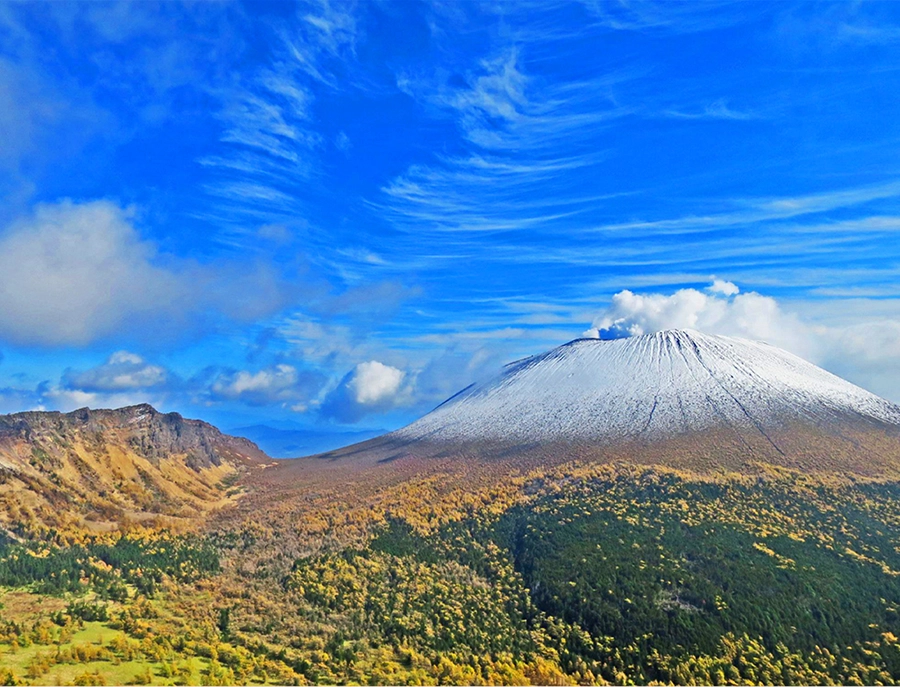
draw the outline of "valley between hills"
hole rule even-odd
[[[656,341],[654,351],[691,344],[710,377],[667,384],[695,364],[688,355],[650,364],[658,384],[608,403],[634,414],[617,416],[615,427],[650,427],[655,414],[691,405],[692,431],[600,442],[588,433],[543,441],[484,428],[477,442],[448,441],[459,418],[472,423],[485,414],[549,407],[555,378],[571,379],[568,365],[584,368],[572,348],[510,368],[482,389],[472,389],[426,417],[427,437],[412,428],[329,453],[290,461],[272,461],[249,441],[226,436],[208,424],[138,406],[111,411],[21,413],[0,419],[0,684],[895,684],[900,678],[900,434],[890,420],[895,407],[860,390],[830,394],[840,383],[785,359],[808,384],[788,380],[806,414],[784,417],[785,395],[757,382],[748,390],[717,351],[740,344],[689,337]],[[728,421],[702,423],[704,398]],[[731,402],[751,419],[720,412]],[[612,423],[599,413],[595,425],[605,431]]]

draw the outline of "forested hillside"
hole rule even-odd
[[[560,463],[554,466],[398,460],[387,468],[305,463],[305,482],[253,492],[197,535],[176,535],[148,527],[101,534],[75,545],[51,533],[38,542],[4,542],[0,548],[0,680],[13,683],[142,684],[318,683],[487,684],[661,683],[888,684],[900,681],[900,489],[895,482],[761,468],[758,475],[702,474],[624,464]]]

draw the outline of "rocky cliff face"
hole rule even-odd
[[[200,469],[231,461],[242,463],[266,462],[270,459],[252,442],[247,439],[225,435],[212,425],[199,420],[184,419],[179,413],[160,413],[147,403],[113,410],[82,408],[69,413],[30,411],[0,417],[0,451],[5,443],[20,441],[33,442],[48,436],[62,438],[87,437],[102,443],[107,435],[113,435],[123,440],[140,456],[155,464],[174,455],[186,455],[191,466]]]
[[[146,522],[151,519],[185,525],[234,499],[241,476],[272,464],[271,459],[249,440],[226,435],[205,422],[186,419],[176,413],[164,414],[145,404],[113,410],[80,409],[69,413],[30,411],[0,417],[0,528],[23,532],[34,527],[105,529],[127,522]]]

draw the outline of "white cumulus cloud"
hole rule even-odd
[[[19,344],[59,345],[83,345],[104,337],[143,334],[178,336],[199,326],[212,314],[248,320],[270,313],[285,303],[284,287],[269,269],[252,265],[223,264],[205,266],[159,254],[155,244],[141,237],[133,225],[133,213],[109,201],[78,203],[64,201],[38,206],[31,216],[18,220],[0,233],[0,338]]]
[[[725,296],[732,296],[737,295],[740,291],[738,286],[731,282],[715,278],[710,286],[705,289],[711,293],[724,295]]]
[[[670,295],[660,294],[636,294],[628,290],[621,291],[613,296],[611,305],[595,319],[585,336],[605,338],[645,334],[668,329],[695,329],[706,332],[762,340],[787,349],[805,357],[811,357],[815,353],[808,329],[795,315],[783,311],[775,299],[755,292],[739,293],[730,297],[724,293],[732,290],[725,286],[714,287],[708,293],[690,288],[679,290]]]
[[[408,403],[412,400],[412,383],[407,383],[407,374],[402,370],[375,360],[371,360],[356,365],[325,398],[321,405],[323,415],[345,422],[356,422],[369,414],[385,412]]]
[[[41,393],[41,404],[40,409],[49,408],[67,412],[80,408],[87,407],[94,409],[103,408],[119,408],[144,403],[148,403],[158,409],[164,408],[164,397],[148,397],[145,393],[138,391],[133,392],[109,393],[88,391],[53,387]]]
[[[145,389],[162,386],[167,382],[169,376],[165,368],[148,363],[139,355],[125,351],[119,351],[112,354],[102,365],[83,371],[68,370],[63,376],[63,382],[66,389],[87,392],[116,392],[139,389]]]
[[[358,364],[348,384],[354,399],[358,404],[369,405],[381,403],[397,394],[405,375],[403,371],[377,361],[371,361]]]
[[[605,338],[638,335],[670,329],[695,329],[706,333],[733,336],[763,341],[790,351],[855,383],[896,402],[900,401],[900,320],[885,318],[847,324],[836,322],[822,324],[785,309],[775,298],[754,292],[742,292],[733,283],[717,280],[705,290],[682,289],[670,294],[638,294],[625,290],[614,295],[609,306],[595,318],[584,336]]]
[[[128,212],[106,201],[78,205],[66,201],[59,204],[40,206],[32,218],[17,223],[0,237],[0,335],[19,343],[58,344],[85,344],[96,336],[111,333],[126,316],[145,313],[179,296],[180,287],[176,275],[153,265],[154,247],[141,239],[131,226]]]
[[[321,382],[321,376],[315,373],[299,370],[293,366],[285,364],[279,364],[253,372],[244,370],[224,372],[219,374],[209,387],[210,394],[214,400],[236,400],[250,405],[259,406],[282,404],[299,409],[305,408],[305,402],[315,391]]]

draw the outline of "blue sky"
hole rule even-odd
[[[900,6],[895,3],[613,2],[419,3],[419,2],[2,3],[0,12],[0,411],[109,406],[145,401],[229,427],[258,424],[332,432],[398,427],[503,363],[582,336],[615,336],[684,326],[769,340],[882,395],[900,402]]]

